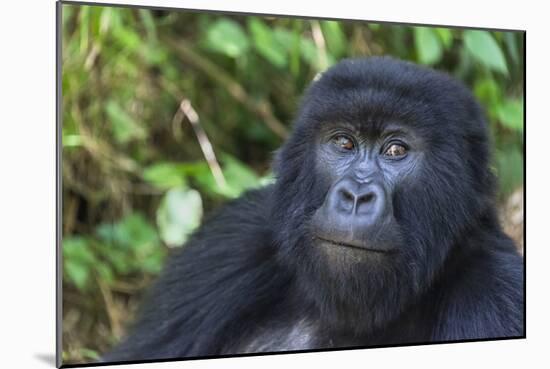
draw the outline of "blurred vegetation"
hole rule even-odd
[[[391,55],[446,71],[465,82],[480,100],[487,112],[495,145],[494,169],[499,175],[503,199],[523,182],[523,33],[402,26],[361,22],[326,21],[105,7],[63,5],[62,28],[63,160],[63,315],[64,363],[92,361],[117,341],[135,310],[136,303],[154,276],[158,274],[170,249],[182,245],[190,232],[200,224],[202,215],[245,190],[272,181],[269,168],[272,155],[287,135],[302,92],[317,74],[345,56]]]

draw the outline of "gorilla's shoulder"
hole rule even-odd
[[[193,236],[191,241],[206,238],[210,240],[216,237],[219,241],[228,242],[232,241],[234,237],[241,241],[249,235],[253,238],[257,238],[259,234],[263,234],[269,230],[269,224],[270,200],[273,190],[273,186],[268,186],[258,189],[250,190],[241,195],[240,197],[225,204],[206,217],[203,224]]]
[[[480,338],[489,338],[513,336],[521,336],[524,331],[524,286],[524,267],[522,258],[515,249],[513,242],[506,236],[497,234],[486,238],[486,243],[476,254],[461,263],[460,272],[452,275],[452,280],[447,280],[443,292],[446,296],[440,310],[440,323],[437,328],[436,339],[445,340]]]
[[[222,339],[227,332],[236,332],[243,316],[270,305],[275,295],[272,291],[279,291],[287,282],[288,276],[281,272],[275,261],[275,249],[271,240],[267,215],[271,186],[248,192],[223,206],[205,219],[201,226],[182,247],[169,256],[167,266],[150,291],[138,315],[137,321],[130,335],[112,352],[105,357],[105,361],[179,357],[190,355],[203,355],[215,353],[224,343]],[[164,337],[164,341],[157,338]]]

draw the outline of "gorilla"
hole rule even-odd
[[[293,134],[276,154],[273,168],[277,178],[273,185],[248,192],[210,217],[171,260],[150,292],[129,335],[103,361],[130,361],[321,349],[361,347],[525,336],[524,321],[523,261],[511,239],[502,233],[495,206],[496,180],[490,168],[490,150],[487,125],[481,108],[465,86],[443,73],[387,57],[344,60],[329,69],[308,88],[295,121]]]

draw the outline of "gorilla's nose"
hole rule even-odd
[[[345,178],[335,185],[329,194],[329,208],[340,216],[356,222],[364,223],[366,225],[374,223],[383,215],[386,204],[386,196],[382,187],[374,183],[360,183],[350,178]]]

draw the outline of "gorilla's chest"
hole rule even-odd
[[[301,319],[281,324],[274,321],[263,324],[252,329],[239,343],[232,345],[224,350],[228,353],[247,353],[270,352],[275,352],[297,350],[304,350],[313,349],[319,347],[320,340],[319,331],[313,322],[305,319]]]
[[[319,319],[308,316],[294,317],[279,314],[269,319],[256,321],[256,324],[249,326],[240,338],[232,342],[227,342],[221,354],[257,353],[266,352],[278,352],[353,347],[386,344],[398,344],[420,342],[427,342],[430,338],[430,325],[423,320],[419,310],[414,309],[382,329],[362,335],[342,332],[337,333],[324,326]]]

